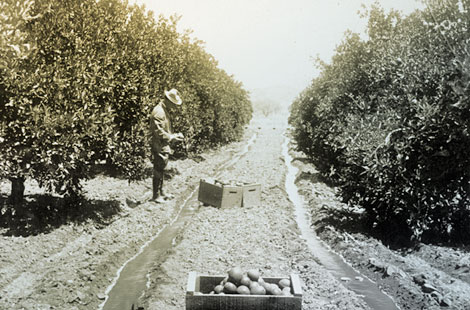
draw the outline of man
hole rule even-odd
[[[173,134],[169,111],[179,107],[182,103],[182,101],[177,90],[172,88],[170,91],[164,91],[164,98],[152,109],[150,120],[151,142],[151,148],[153,159],[153,195],[152,200],[158,203],[163,203],[166,199],[171,198],[163,193],[163,182],[164,170],[168,162],[169,156],[172,152],[170,144],[175,141],[182,141],[184,136],[180,133]]]

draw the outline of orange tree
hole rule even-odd
[[[356,35],[350,34],[339,47],[330,64],[323,64],[322,74],[294,102],[290,119],[299,147],[314,159],[322,173],[338,186],[345,201],[365,208],[370,228],[394,239],[401,235],[406,240],[450,240],[467,243],[470,224],[469,196],[470,162],[468,155],[470,142],[469,127],[469,70],[470,52],[469,19],[470,2],[457,0],[441,1],[427,1],[427,8],[404,17],[396,11],[388,13],[376,6],[368,13],[368,39],[362,40]]]
[[[1,31],[0,38],[0,167],[0,177],[12,180],[12,199],[19,202],[23,195],[25,178],[33,178],[45,189],[72,197],[81,193],[80,181],[92,177],[93,166],[105,161],[128,179],[133,180],[144,177],[145,160],[148,156],[148,114],[164,90],[176,86],[182,91],[185,104],[177,116],[177,125],[190,141],[197,137],[197,146],[188,142],[186,151],[196,151],[218,142],[228,142],[240,137],[240,130],[251,117],[251,105],[242,86],[218,68],[216,62],[204,50],[201,42],[191,40],[187,33],[178,33],[176,27],[177,19],[156,18],[143,8],[118,0],[46,1],[2,1]],[[217,136],[218,141],[213,141],[213,134],[222,128],[215,126],[219,122],[228,122],[233,126]],[[231,104],[239,104],[240,108],[233,112]],[[217,113],[227,119],[216,121]]]
[[[201,41],[190,41],[186,39],[183,43],[185,65],[180,67],[180,78],[176,85],[183,90],[184,98],[191,103],[183,105],[179,112],[175,126],[177,130],[182,130],[186,132],[185,151],[196,152],[209,146],[215,146],[239,139],[242,135],[244,126],[250,121],[253,110],[251,103],[248,98],[248,92],[243,89],[243,85],[218,67],[218,63],[213,56],[205,52]]]

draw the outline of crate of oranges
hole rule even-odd
[[[186,310],[264,310],[301,310],[302,306],[302,291],[300,281],[298,275],[294,274],[283,277],[263,277],[258,270],[253,269],[245,272],[239,267],[235,267],[230,269],[226,275],[213,276],[207,275],[199,275],[195,272],[189,272],[186,296]]]

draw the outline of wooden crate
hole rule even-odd
[[[236,186],[226,185],[219,183],[213,183],[210,181],[200,180],[198,195],[198,200],[206,204],[217,207],[221,208],[230,207],[240,207],[242,203],[243,188]]]
[[[219,276],[199,275],[195,272],[189,272],[186,296],[186,310],[301,310],[302,306],[302,291],[298,275],[294,274],[290,275],[291,285],[291,290],[294,296],[272,295],[252,295],[226,294],[222,295],[214,294],[209,294],[217,284],[219,284],[224,278],[224,276]],[[263,277],[264,281],[270,283],[277,283],[285,277]]]
[[[256,206],[260,205],[261,195],[261,185],[259,184],[247,184],[243,185],[242,206],[247,207],[252,206]]]

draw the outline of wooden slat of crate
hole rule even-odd
[[[257,206],[260,204],[261,194],[261,185],[259,184],[245,184],[247,185],[243,185],[243,191],[242,206],[245,207],[253,206]]]
[[[240,207],[242,202],[242,198],[243,192],[242,188],[235,186],[222,185],[209,183],[204,180],[200,180],[198,195],[198,200],[206,204],[220,208],[233,207]]]
[[[213,294],[208,294],[213,288],[223,280],[224,276],[210,276],[202,275],[198,276],[195,272],[190,272],[188,279],[188,284],[186,298],[186,310],[301,310],[302,304],[302,291],[298,276],[294,274],[290,276],[291,282],[291,287],[294,296],[253,295],[249,295],[227,294],[223,295]],[[262,277],[267,283],[277,283],[283,278],[269,277]]]

